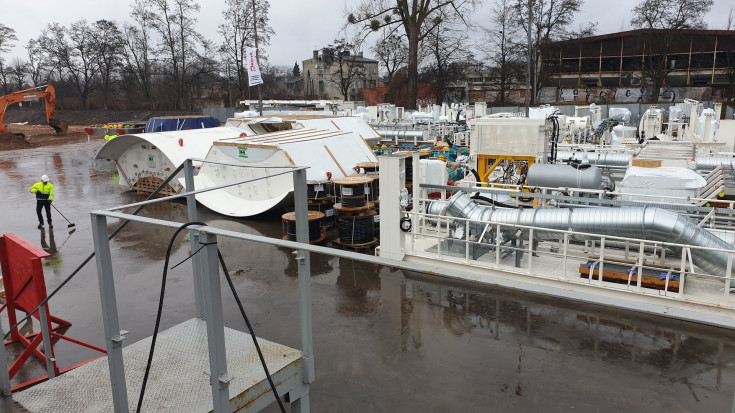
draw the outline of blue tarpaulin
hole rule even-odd
[[[170,117],[160,118],[153,118],[149,119],[146,125],[145,129],[145,133],[154,132],[184,130],[217,127],[221,126],[220,121],[214,117],[201,116],[203,117],[190,117],[174,118]]]

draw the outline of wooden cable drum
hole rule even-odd
[[[313,182],[315,183],[307,183],[307,198],[312,199],[316,199],[328,197],[330,195],[326,191],[326,185],[323,183]]]
[[[364,174],[369,175],[376,175],[378,174],[379,164],[378,162],[361,162],[356,165],[356,167],[364,171]]]
[[[336,216],[334,208],[334,204],[331,202],[331,198],[326,198],[326,202],[315,202],[309,201],[308,208],[309,211],[315,211],[320,212],[325,214],[324,218],[322,221],[322,227],[330,227],[334,225],[336,221]]]
[[[342,243],[350,245],[357,244],[364,244],[373,241],[375,235],[374,220],[375,212],[371,210],[369,214],[362,216],[342,216],[338,217],[337,227],[339,238]]]
[[[309,241],[317,241],[321,236],[321,223],[326,214],[318,211],[307,211],[309,237]],[[289,212],[282,215],[282,219],[286,227],[286,235],[288,240],[296,241],[296,216],[295,212]]]
[[[371,182],[373,178],[364,176],[357,175],[333,180],[335,184],[340,186],[341,200],[341,204],[346,207],[352,208],[365,206],[367,201],[366,197],[365,186]]]
[[[379,200],[379,177],[376,175],[369,175],[367,176],[373,179],[367,184],[365,189],[368,200],[372,202]]]

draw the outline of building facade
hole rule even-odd
[[[728,73],[735,64],[735,31],[713,30],[655,30],[643,29],[550,43],[542,52],[542,89],[539,94],[540,103],[570,102],[591,103],[619,103],[651,102],[652,86],[657,76],[664,78],[659,93],[659,101],[668,102],[681,101],[686,98],[701,100],[725,99],[731,80]]]
[[[340,100],[345,100],[345,96],[340,91],[340,81],[339,64],[337,59],[326,60],[319,50],[314,50],[312,58],[302,61],[303,90],[304,98]],[[342,58],[343,72],[348,72],[351,67],[355,74],[350,86],[346,100],[353,101],[360,100],[360,89],[377,87],[379,78],[378,69],[378,61],[366,58],[360,52],[356,55],[348,54]]]

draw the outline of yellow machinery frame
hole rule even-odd
[[[527,162],[529,167],[536,162],[536,156],[520,156],[506,155],[480,154],[477,156],[478,174],[481,181],[487,183],[490,175],[505,159],[511,162],[518,161],[523,161]],[[494,160],[494,163],[490,163]]]

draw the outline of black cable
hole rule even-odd
[[[375,235],[373,221],[374,223],[374,218],[371,214],[370,216],[362,217],[351,216],[338,218],[337,228],[340,240],[346,244],[363,244],[373,241]]]
[[[162,308],[164,299],[169,260],[174,241],[180,232],[189,226],[194,225],[199,225],[206,226],[206,223],[200,222],[190,222],[180,226],[171,238],[167,251],[164,266],[164,271],[162,277],[161,289],[154,330],[151,343],[148,359],[137,406],[136,413],[140,413],[144,397],[145,391],[149,375],[158,334],[162,312]],[[245,312],[241,301],[235,289],[223,258],[218,247],[218,258],[226,277],[228,283],[247,326],[269,383],[276,399],[282,412],[286,412],[276,388],[269,371],[252,326]],[[213,242],[208,244],[202,244],[198,250],[182,261],[172,267],[172,269],[186,261],[201,251],[205,246],[214,244]]]
[[[200,222],[189,222],[180,226],[175,232],[171,238],[168,246],[165,258],[164,269],[162,277],[161,288],[155,324],[154,331],[152,338],[148,359],[137,406],[136,413],[140,413],[151,366],[160,324],[168,269],[168,265],[173,244],[178,234],[190,225],[199,225],[206,226],[206,223]]]
[[[478,193],[470,197],[474,200],[479,200],[487,203],[491,205],[497,206],[502,208],[517,209],[521,207],[517,205],[508,204],[494,200],[490,198],[481,195],[481,194]]]
[[[208,244],[200,244],[201,246],[196,251],[192,253],[187,257],[178,263],[174,265],[169,269],[172,270],[176,268],[190,259],[195,255],[201,251],[205,246],[210,245]]]
[[[218,257],[227,281],[235,299],[242,316],[247,326],[254,343],[257,352],[269,383],[273,393],[282,413],[286,413],[286,412],[271,376],[259,345],[254,331],[248,317],[247,316],[241,301],[236,291],[221,253],[218,248]]]
[[[407,215],[400,219],[400,228],[403,232],[407,232],[411,231],[412,227],[412,222],[409,215]],[[404,226],[405,223],[409,223],[407,227]]]

